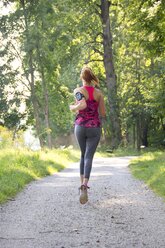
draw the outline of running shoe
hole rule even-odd
[[[79,199],[81,204],[85,204],[88,200],[88,194],[87,189],[89,189],[89,187],[85,185],[81,185],[80,189],[79,187],[80,193],[80,198]]]

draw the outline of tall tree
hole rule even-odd
[[[112,37],[112,33],[111,26],[109,9],[112,3],[106,0],[101,0],[101,17],[103,30],[103,34],[104,60],[104,64],[106,76],[106,80],[108,91],[108,99],[110,108],[111,126],[112,143],[114,147],[116,147],[120,144],[121,140],[121,129],[119,117],[119,110],[117,96],[117,77],[115,72],[113,55],[112,42],[113,38]]]

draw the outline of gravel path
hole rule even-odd
[[[165,248],[165,204],[163,200],[155,195],[141,182],[133,178],[129,172],[128,165],[131,157],[123,157],[119,158],[101,158],[95,159],[90,182],[89,202],[85,205],[80,205],[78,199],[79,174],[77,163],[59,173],[34,182],[30,184],[12,201],[0,206],[0,248],[70,248],[74,247],[91,248],[132,248],[134,247],[139,248],[143,247],[152,248]]]

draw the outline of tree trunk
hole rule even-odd
[[[143,126],[142,140],[142,145],[146,147],[148,147],[148,123],[145,123],[144,128]]]
[[[113,59],[112,42],[112,35],[111,31],[110,22],[109,12],[110,2],[106,0],[101,0],[101,16],[103,31],[103,37],[104,57],[104,64],[106,76],[106,80],[108,92],[108,98],[110,109],[111,126],[112,144],[115,148],[116,147],[120,144],[121,140],[121,129],[119,117],[119,109],[117,99],[117,78],[115,72]]]
[[[39,138],[40,145],[43,149],[44,145],[44,141],[41,134],[42,133],[41,130],[41,125],[39,116],[38,105],[35,93],[34,75],[34,71],[33,67],[32,56],[33,55],[29,54],[30,58],[29,59],[29,64],[31,80],[30,79],[31,96],[33,108],[33,112],[35,121],[35,126],[38,139]]]
[[[40,52],[41,50],[40,40],[38,40],[36,47],[37,52],[38,68],[39,71],[41,75],[42,91],[44,102],[44,113],[45,125],[47,140],[47,144],[48,148],[52,149],[52,140],[50,124],[49,117],[49,98],[47,84],[46,84],[44,68],[42,58],[42,52]],[[38,23],[37,19],[36,22],[37,27],[39,26]],[[43,22],[42,24],[42,28],[44,28]]]
[[[41,131],[41,127],[39,115],[38,110],[38,105],[35,93],[34,73],[33,62],[33,58],[32,51],[30,51],[27,55],[28,59],[29,57],[28,63],[29,67],[30,81],[31,96],[33,108],[33,112],[35,121],[35,125],[37,134],[38,137],[40,142],[40,146],[43,147],[44,145],[44,141],[41,135],[40,136]],[[20,0],[20,4],[22,5],[24,16],[25,26],[25,30],[27,42],[28,44],[29,38],[29,29],[28,24],[27,15],[25,7],[25,2],[24,0]]]
[[[133,124],[133,148],[135,148],[136,140],[136,127],[134,122]]]
[[[143,146],[148,147],[148,134],[149,126],[151,118],[149,114],[145,114],[147,115],[145,116],[146,115],[142,116],[142,121],[141,119],[142,125],[142,135],[141,139],[142,141],[142,145],[145,145]]]
[[[140,145],[141,141],[141,136],[140,121],[140,117],[138,113],[136,121],[136,126],[137,140],[137,149],[139,152],[140,149],[140,147],[141,143]]]
[[[44,102],[45,106],[44,107],[45,125],[46,126],[47,140],[47,144],[50,149],[52,148],[52,143],[51,130],[49,120],[49,105],[48,92],[45,81],[44,72],[42,67],[41,65],[41,69],[42,85],[43,92]]]
[[[137,148],[138,152],[140,150],[141,142],[141,122],[142,118],[141,118],[143,111],[140,106],[141,100],[141,94],[139,88],[140,83],[141,85],[141,78],[140,69],[141,69],[140,67],[141,63],[140,50],[138,55],[139,55],[136,59],[136,76],[138,83],[136,87],[136,98],[138,102],[138,106],[136,118],[137,134]]]

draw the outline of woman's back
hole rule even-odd
[[[104,99],[102,94],[101,90],[98,89],[92,86],[88,86],[86,85],[75,89],[74,92],[75,96],[77,93],[81,93],[84,97],[86,101],[86,104],[91,98],[95,103],[96,101],[95,105],[97,105],[97,111],[98,111],[100,116],[103,117],[105,117],[106,114],[105,109]]]
[[[84,86],[80,88],[79,88],[77,92],[80,92],[85,98],[87,106],[85,109],[81,110],[79,110],[79,112],[76,117],[75,124],[86,127],[98,127],[100,126],[100,122],[98,109],[99,105],[99,91],[97,90],[92,86]]]
[[[90,94],[92,94],[95,101],[99,102],[100,97],[101,95],[101,91],[98,89],[92,86],[86,86],[88,85],[84,86],[83,86],[76,89],[75,92],[79,92],[78,91],[82,93],[87,101],[88,99],[89,97],[90,99]]]

